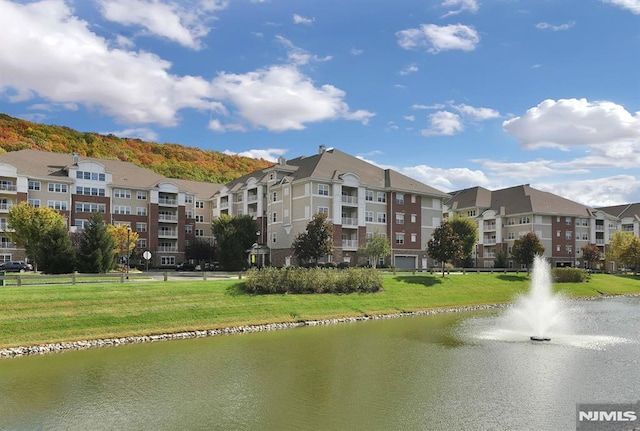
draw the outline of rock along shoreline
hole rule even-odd
[[[199,330],[160,334],[86,340],[32,345],[0,349],[0,359],[54,353],[73,350],[82,350],[92,348],[116,346],[152,342],[198,338],[270,331],[288,329],[307,326],[317,326],[373,320],[389,319],[412,316],[431,315],[446,313],[476,311],[496,309],[511,307],[514,303],[504,303],[500,304],[491,304],[421,310],[413,312],[403,312],[388,314],[359,316],[305,321],[272,323],[259,325],[251,325],[204,330]],[[631,297],[640,296],[640,294],[633,294],[629,295],[605,295],[593,297],[577,298],[572,300],[590,300],[620,297]]]
[[[288,329],[307,326],[317,326],[373,320],[388,319],[411,316],[430,315],[457,312],[476,311],[503,308],[510,306],[510,302],[503,304],[493,304],[434,309],[376,315],[369,315],[349,317],[291,322],[285,322],[256,325],[251,325],[204,330],[187,331],[161,334],[98,339],[42,344],[0,349],[0,358],[7,358],[54,353],[72,350],[82,350],[91,348],[115,346],[152,342],[198,338],[270,331]]]

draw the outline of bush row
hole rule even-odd
[[[552,269],[552,275],[554,282],[560,283],[567,282],[583,282],[587,279],[588,275],[584,269],[576,268],[572,268],[556,268]]]
[[[381,273],[374,269],[368,268],[348,268],[340,271],[320,268],[289,268],[281,269],[273,267],[267,267],[260,269],[252,269],[248,271],[245,283],[245,290],[250,293],[262,294],[277,293],[352,293],[356,292],[368,293],[381,291],[383,282]]]

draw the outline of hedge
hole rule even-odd
[[[381,291],[383,282],[381,272],[371,268],[350,268],[339,270],[327,268],[287,268],[281,269],[273,267],[266,267],[259,269],[250,269],[246,275],[245,288],[247,292],[256,294],[287,293],[299,294],[308,293],[368,293]]]

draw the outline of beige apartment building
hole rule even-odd
[[[153,267],[171,267],[184,260],[185,245],[196,238],[211,239],[211,196],[222,186],[215,184],[166,178],[151,171],[126,162],[25,149],[0,155],[0,261],[25,260],[24,250],[16,248],[6,234],[7,226],[7,214],[12,205],[25,201],[36,207],[44,206],[56,209],[66,217],[70,231],[82,230],[92,214],[101,213],[107,223],[128,226],[140,236],[136,246],[138,251],[150,251],[152,255],[149,265]]]
[[[638,212],[636,207],[635,217],[629,216],[624,218],[611,214],[611,208],[591,208],[553,194],[534,189],[527,184],[493,191],[479,187],[475,187],[451,193],[451,198],[445,202],[445,218],[460,215],[471,217],[478,223],[479,239],[473,256],[478,267],[493,268],[496,255],[500,250],[507,252],[509,267],[513,268],[516,264],[510,256],[511,249],[515,240],[530,232],[534,232],[541,241],[545,249],[544,255],[555,266],[586,266],[581,256],[581,248],[588,244],[596,244],[604,253],[614,233],[619,230],[634,230],[638,237]]]
[[[334,254],[324,259],[335,263],[346,262],[352,265],[366,263],[358,254],[358,249],[376,233],[386,236],[390,241],[392,253],[385,263],[401,268],[427,268],[426,243],[441,222],[443,200],[449,195],[390,169],[384,169],[335,149],[326,149],[321,145],[317,154],[286,160],[282,157],[274,166],[245,176],[222,187],[214,196],[214,217],[224,214],[237,215],[247,214],[256,218],[260,227],[252,253],[257,256],[252,260],[260,264],[282,266],[296,264],[292,251],[292,243],[297,233],[304,232],[309,221],[318,213],[326,214],[334,226]]]

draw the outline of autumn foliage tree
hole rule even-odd
[[[582,255],[583,260],[587,263],[588,268],[593,269],[594,262],[598,262],[601,258],[602,254],[599,248],[594,244],[589,244],[581,247]]]

